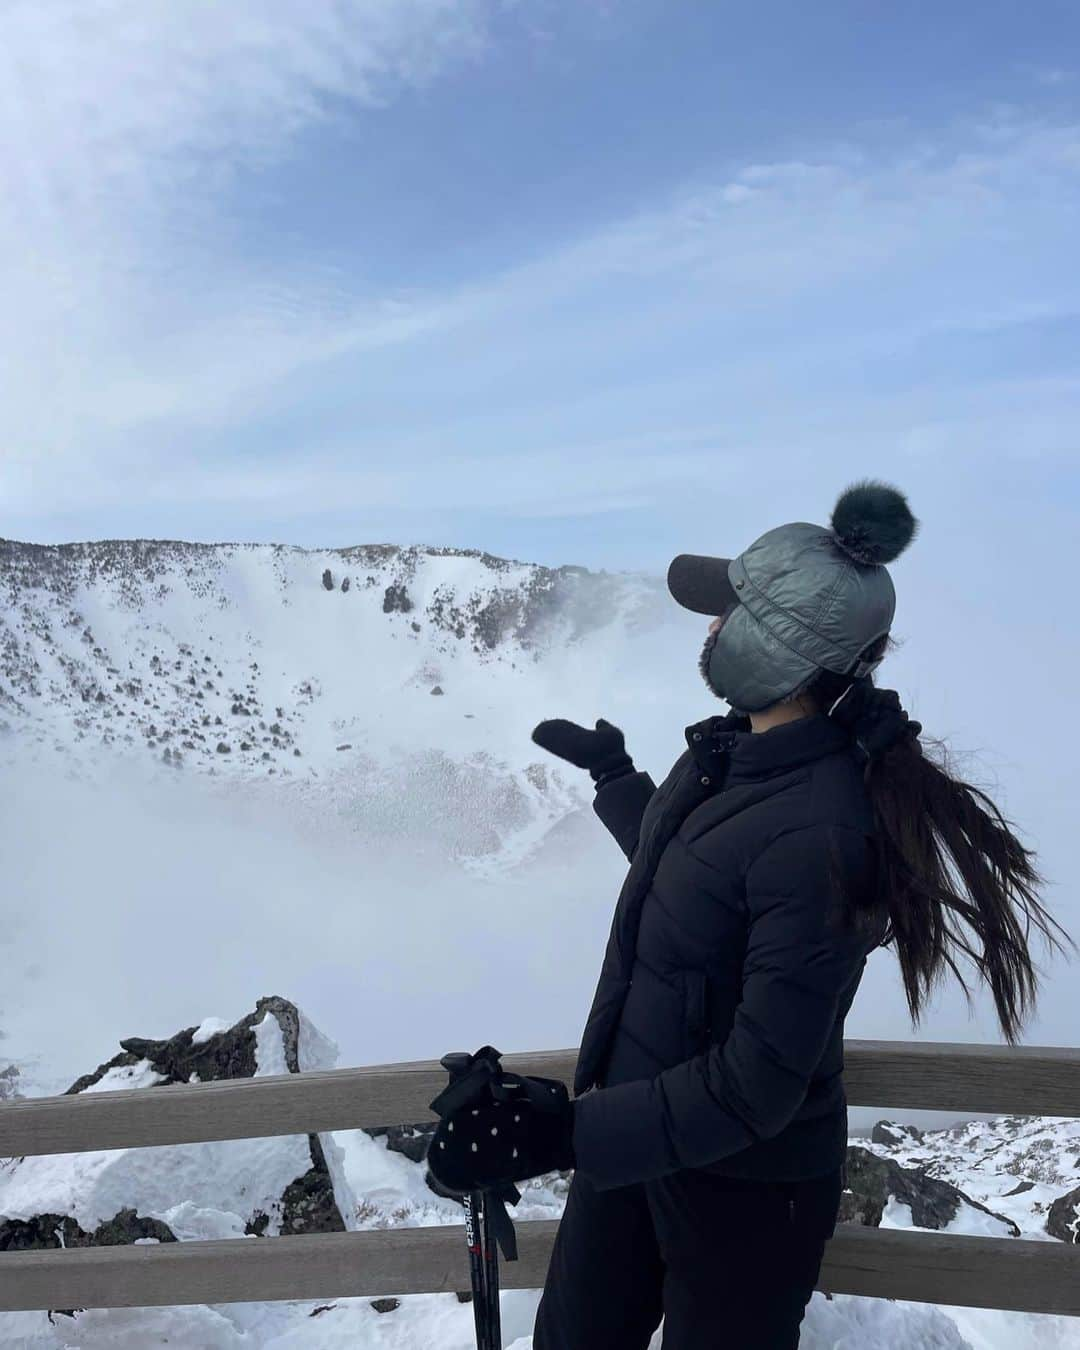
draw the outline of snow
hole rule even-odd
[[[259,1023],[254,1026],[256,1045],[255,1055],[257,1067],[255,1077],[281,1075],[288,1073],[283,1037],[277,1019],[268,1011]]]
[[[163,1076],[155,1071],[147,1059],[130,1066],[116,1066],[111,1068],[94,1083],[83,1089],[88,1093],[151,1087],[163,1080]]]
[[[205,1307],[87,1311],[73,1321],[59,1316],[53,1328],[42,1314],[6,1314],[4,1350],[144,1350],[167,1343],[171,1350],[475,1350],[472,1310],[452,1293],[408,1296],[393,1313],[377,1313],[366,1299]],[[1078,1350],[1080,1335],[1075,1318],[1042,1317],[836,1295],[830,1300],[815,1292],[802,1325],[801,1350],[993,1350]],[[505,1291],[500,1300],[505,1350],[530,1350],[539,1291]],[[648,1350],[661,1350],[662,1325],[651,1340]]]
[[[974,1120],[923,1132],[921,1139],[900,1137],[894,1144],[876,1144],[867,1138],[858,1140],[859,1145],[906,1168],[925,1167],[928,1176],[947,1181],[974,1200],[1017,1224],[1023,1239],[1055,1241],[1045,1232],[1046,1212],[1054,1199],[1080,1185],[1080,1120],[1040,1116],[1022,1117],[1009,1115],[987,1120]],[[1001,1222],[970,1205],[962,1205],[946,1232],[980,1236],[1005,1236]],[[883,1217],[882,1226],[913,1227],[909,1207],[892,1200]],[[1009,1195],[1022,1183],[1030,1183],[1028,1189]]]
[[[227,1030],[230,1024],[226,1019],[211,1016],[203,1020],[192,1035],[192,1045],[204,1044],[221,1032]]]
[[[338,1062],[339,1050],[336,1043],[319,1031],[301,1009],[299,1013],[298,1058],[300,1072],[318,1071],[335,1067]]]

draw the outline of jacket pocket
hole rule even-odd
[[[706,973],[702,970],[686,970],[684,974],[685,992],[684,1015],[684,1034],[687,1057],[693,1057],[703,1051],[709,1043],[711,1031],[708,1015],[708,989]]]

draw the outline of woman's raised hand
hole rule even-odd
[[[532,731],[532,740],[543,748],[582,769],[587,769],[595,779],[631,761],[626,752],[623,733],[619,728],[601,718],[596,721],[595,731],[565,719],[551,719],[540,722]]]

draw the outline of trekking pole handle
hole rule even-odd
[[[473,1056],[466,1052],[449,1052],[440,1059],[440,1064],[450,1075],[452,1080],[460,1076],[469,1069]]]

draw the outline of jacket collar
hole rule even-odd
[[[748,717],[734,715],[708,718],[685,729],[687,745],[700,767],[711,769],[714,776],[728,761],[727,783],[752,780],[797,767],[850,746],[850,739],[846,730],[823,714],[819,713],[776,726],[764,732],[752,732]]]

